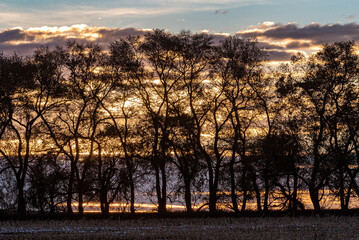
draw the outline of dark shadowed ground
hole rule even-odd
[[[11,221],[6,221],[0,222],[0,239],[359,239],[359,216],[309,216],[307,217],[267,217],[263,218],[259,217],[227,218],[207,218],[187,219],[181,218],[153,219],[113,220],[97,220],[93,219],[89,220],[84,219],[78,220],[53,220],[49,221],[39,220]]]

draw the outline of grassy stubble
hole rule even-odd
[[[246,218],[220,218],[184,219],[180,218],[174,219],[148,219],[126,220],[89,220],[83,219],[79,220],[47,221],[40,220],[14,221],[8,221],[0,222],[0,239],[222,239],[330,239],[359,239],[359,216],[336,216],[316,217],[312,216],[310,217],[268,217],[262,218],[258,217]]]

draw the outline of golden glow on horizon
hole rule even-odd
[[[340,202],[339,200],[332,191],[327,189],[328,190],[320,191],[320,194],[323,194],[323,198],[320,201],[323,209],[340,209]],[[155,212],[159,205],[151,203],[135,203],[136,212]],[[116,203],[110,203],[110,212],[129,212],[130,203],[114,202]],[[313,209],[313,208],[309,193],[308,191],[298,191],[298,195],[299,199],[304,205],[306,209]],[[277,198],[275,199],[271,199],[270,204],[270,210],[280,210],[283,203],[281,199],[282,195],[279,191],[271,193]],[[100,207],[100,202],[87,202],[83,204],[84,211],[89,213],[92,212],[101,212]],[[175,204],[167,204],[167,211],[186,211],[186,205]],[[225,203],[219,202],[216,204],[218,209],[226,211],[230,211],[231,203],[229,202]],[[257,210],[257,204],[255,198],[247,202],[246,210]],[[196,204],[192,204],[192,208],[196,210],[200,208],[204,210],[208,210],[208,206],[206,202],[201,202]],[[359,201],[350,201],[350,208],[359,208]],[[198,192],[192,194],[196,195],[208,195],[208,192]],[[78,205],[78,201],[71,204],[75,209],[76,212]],[[226,194],[229,196],[230,192],[217,192],[221,194]],[[67,205],[64,203],[58,205],[64,207]],[[265,193],[261,192],[261,197]],[[237,194],[240,195],[239,191]]]

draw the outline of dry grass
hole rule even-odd
[[[79,220],[57,221],[12,221],[0,222],[0,239],[223,239],[336,239],[359,239],[359,217],[355,216],[348,217],[342,216],[329,216],[327,217],[301,217],[291,218],[287,217],[265,218],[215,218],[193,219],[154,219],[132,220]]]

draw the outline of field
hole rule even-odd
[[[0,222],[0,239],[359,239],[359,216],[328,216],[320,217],[310,216],[308,217],[267,217],[263,218],[259,217],[227,218],[196,218],[188,219],[180,218],[158,219],[114,220],[89,220],[85,219],[77,220],[53,220],[49,221],[37,220],[15,221],[6,221]]]

